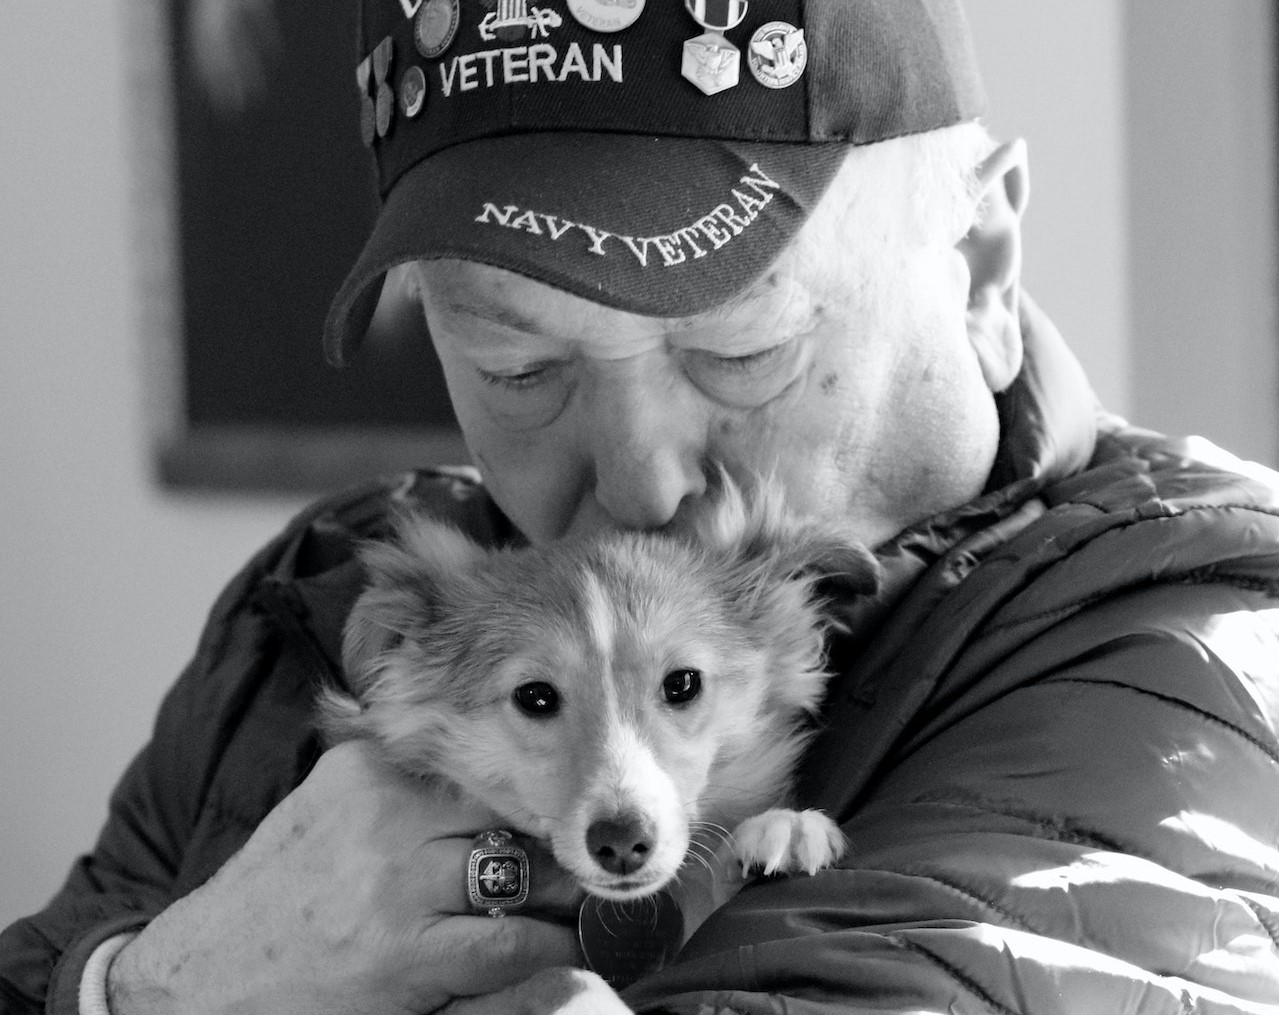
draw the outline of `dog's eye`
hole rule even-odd
[[[513,696],[517,706],[528,715],[541,717],[553,715],[558,712],[560,703],[558,694],[554,687],[548,683],[539,681],[521,685],[515,689]]]
[[[665,699],[668,703],[679,705],[688,703],[700,693],[702,682],[700,671],[693,669],[679,669],[669,672],[663,679],[663,691]]]

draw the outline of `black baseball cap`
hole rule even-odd
[[[451,257],[499,266],[608,306],[651,316],[686,316],[718,305],[750,285],[768,268],[815,207],[852,145],[861,145],[972,120],[983,112],[984,94],[960,0],[362,0],[355,81],[363,96],[360,129],[375,158],[382,204],[371,237],[332,304],[325,327],[325,353],[334,364],[347,363],[362,341],[388,269],[406,261]]]

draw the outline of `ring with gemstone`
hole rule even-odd
[[[513,842],[512,834],[504,830],[495,829],[483,832],[475,837],[468,862],[466,879],[469,902],[474,909],[494,917],[501,917],[523,905],[528,898],[530,875],[528,853]]]

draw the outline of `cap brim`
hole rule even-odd
[[[391,267],[410,261],[456,257],[504,268],[605,305],[648,316],[685,316],[716,307],[754,282],[767,269],[812,212],[848,152],[846,145],[752,142],[567,132],[514,135],[473,141],[443,150],[410,169],[390,192],[364,250],[333,302],[325,326],[325,355],[337,366],[348,362],[360,344],[376,308],[384,276]]]

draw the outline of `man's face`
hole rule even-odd
[[[989,471],[998,435],[993,400],[966,332],[968,265],[950,243],[881,245],[873,257],[835,236],[856,224],[818,213],[756,287],[730,305],[683,319],[651,318],[601,306],[505,270],[452,259],[418,265],[426,317],[465,439],[495,501],[534,543],[604,527],[642,529],[677,523],[707,491],[707,470],[719,463],[740,481],[754,474],[776,474],[796,510],[851,522],[857,536],[874,546],[914,522],[979,494]]]

